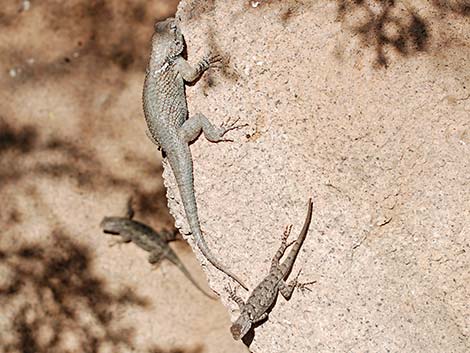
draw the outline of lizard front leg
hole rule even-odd
[[[284,298],[287,300],[289,300],[295,288],[298,284],[298,278],[300,274],[301,270],[299,270],[299,271],[295,278],[287,284],[284,280],[281,280],[279,284],[279,290]]]
[[[233,290],[230,286],[226,288],[229,293],[229,299],[230,299],[236,302],[239,307],[240,310],[242,310],[245,305],[245,303],[242,298],[237,295],[235,290]]]
[[[221,61],[221,57],[217,55],[209,55],[204,57],[194,66],[190,65],[183,57],[179,56],[175,61],[174,66],[176,70],[177,70],[184,80],[188,82],[192,82],[202,75],[202,73],[211,67],[215,66],[214,64]]]
[[[130,243],[132,238],[121,235],[120,234],[121,238],[113,238],[109,240],[108,241],[108,245],[109,247],[113,247],[117,245],[120,249],[120,247],[122,244]]]
[[[177,240],[178,240],[179,233],[177,229],[175,229],[171,231],[165,231],[159,232],[159,234],[163,241],[164,241],[167,243]]]
[[[253,324],[257,323],[264,320],[268,318],[269,314],[266,312],[262,314],[257,318],[256,317],[253,321]]]
[[[149,254],[148,258],[148,262],[153,265],[156,268],[158,264],[161,260],[163,256],[163,251],[160,251],[154,250]]]

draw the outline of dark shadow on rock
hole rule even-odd
[[[35,128],[31,126],[25,126],[21,129],[17,131],[4,121],[4,119],[0,116],[0,155],[4,152],[10,150],[17,150],[21,153],[26,153],[30,151],[35,143],[37,139],[37,133]]]
[[[358,36],[364,49],[373,48],[375,55],[375,63],[377,68],[386,68],[390,62],[390,49],[402,57],[411,57],[418,54],[429,52],[433,38],[432,34],[440,26],[439,21],[427,20],[410,4],[394,0],[375,0],[371,1],[359,0],[334,0],[337,5],[337,20],[343,23],[349,31]],[[305,0],[246,0],[245,5],[246,11],[254,12],[267,11],[276,11],[282,23],[286,25],[294,18],[307,11],[313,11],[313,2]],[[433,0],[427,7],[430,13],[437,11],[441,17],[449,14],[466,17],[470,15],[470,0]]]
[[[420,52],[425,52],[428,47],[430,38],[429,31],[429,24],[422,18],[413,9],[403,6],[403,4],[394,0],[379,0],[373,3],[362,0],[337,0],[338,8],[338,20],[345,22],[352,23],[351,28],[352,32],[358,35],[362,43],[366,47],[373,47],[375,51],[376,63],[379,67],[387,67],[389,60],[386,53],[388,48],[393,49],[402,56],[407,57]]]
[[[214,10],[215,6],[215,0],[207,0],[205,1],[187,1],[187,5],[184,9],[184,13],[180,13],[180,16],[185,20],[191,21],[192,20],[199,20],[202,15],[209,13]]]
[[[113,176],[111,172],[107,171],[91,152],[79,147],[64,139],[54,137],[44,142],[40,140],[37,129],[29,126],[14,128],[7,122],[0,118],[0,156],[2,156],[0,174],[0,188],[8,187],[8,182],[16,184],[26,177],[39,176],[54,178],[69,178],[76,181],[81,186],[96,189],[111,187],[136,187],[137,183]],[[24,166],[22,162],[29,158],[34,161],[32,165]],[[59,154],[61,158],[50,158],[53,153]]]
[[[0,27],[8,27],[19,28],[25,24],[30,13],[41,14],[45,26],[43,30],[44,34],[60,32],[62,36],[68,38],[73,45],[73,52],[64,52],[58,58],[46,61],[38,60],[30,69],[33,74],[29,77],[51,78],[58,75],[73,74],[73,67],[83,64],[84,58],[93,59],[94,64],[88,67],[90,76],[98,76],[112,65],[116,65],[121,71],[136,70],[144,71],[148,41],[147,36],[141,34],[143,29],[152,29],[152,23],[174,13],[178,0],[166,1],[175,8],[168,7],[168,12],[160,11],[157,15],[162,17],[155,18],[144,1],[107,1],[103,0],[87,1],[69,1],[63,4],[58,4],[54,1],[47,0],[33,3],[27,12],[20,12],[13,9],[2,12],[0,16]],[[17,48],[7,53],[3,56],[14,55],[17,59],[25,56],[28,48]],[[41,57],[42,53],[32,53],[27,54]]]
[[[470,0],[432,0],[433,5],[437,8],[443,13],[451,13],[462,16],[466,17],[470,16]]]
[[[148,300],[136,294],[134,290],[127,288],[117,293],[113,293],[107,289],[105,282],[92,272],[91,252],[87,247],[77,244],[63,230],[57,229],[52,232],[53,244],[34,243],[12,248],[0,248],[0,266],[7,275],[0,288],[0,302],[2,306],[0,310],[7,317],[11,317],[10,328],[0,334],[5,353],[30,352],[38,353],[63,352],[97,352],[105,347],[114,352],[123,352],[133,348],[132,340],[134,331],[133,327],[121,325],[114,316],[114,311],[134,307],[148,308],[149,304]],[[70,350],[70,344],[74,349]]]
[[[121,177],[105,166],[97,158],[93,150],[80,146],[59,137],[53,137],[43,140],[37,129],[29,125],[17,128],[13,128],[9,123],[0,117],[0,190],[7,188],[14,189],[20,194],[22,182],[34,178],[42,178],[74,182],[79,187],[92,192],[104,192],[116,190],[127,190],[129,194],[136,195],[136,208],[144,218],[149,217],[156,218],[165,224],[174,224],[174,220],[169,213],[166,203],[166,190],[157,179],[162,177],[162,166],[140,157],[126,159],[126,163],[132,164],[136,169],[142,169],[142,174],[155,180],[155,187],[147,185],[148,178],[136,179]],[[10,218],[12,222],[19,221],[21,212],[13,209],[10,211]]]
[[[1,84],[0,89],[10,93],[16,91],[20,97],[30,89],[43,89],[47,87],[60,88],[63,95],[74,108],[81,121],[79,132],[84,139],[97,130],[89,128],[99,118],[107,117],[111,106],[116,103],[121,92],[127,88],[130,74],[140,73],[144,77],[154,22],[172,15],[176,9],[178,0],[167,0],[164,6],[158,7],[158,2],[105,0],[70,0],[63,3],[51,0],[30,2],[29,11],[18,11],[18,6],[6,6],[0,9],[0,27],[5,36],[9,33],[18,37],[28,38],[32,31],[35,45],[28,45],[29,41],[20,40],[14,45],[0,45],[2,68],[7,71]],[[11,107],[7,114],[15,118],[15,108]],[[97,97],[103,97],[100,104],[96,104]],[[165,0],[159,0],[162,5]]]
[[[309,0],[247,0],[245,3],[245,8],[249,11],[258,11],[261,9],[268,11],[276,10],[279,14],[279,18],[283,24],[287,24],[291,19],[297,16],[307,8],[312,7],[312,2]]]
[[[349,28],[353,33],[358,34],[364,47],[374,47],[376,54],[376,63],[382,67],[386,67],[389,62],[385,50],[389,47],[394,49],[403,56],[410,56],[416,53],[426,51],[429,43],[429,33],[428,24],[414,11],[403,6],[393,0],[377,0],[373,2],[369,2],[362,0],[335,0],[337,4],[337,17],[339,21],[350,24]],[[259,1],[247,1],[246,5],[247,11],[278,11],[281,21],[285,24],[306,11],[313,11],[311,2],[300,0],[293,0],[285,1],[277,0],[271,1],[261,0]]]
[[[215,86],[216,82],[215,77],[220,75],[226,80],[230,82],[234,83],[240,79],[240,74],[236,70],[230,63],[230,53],[227,51],[223,51],[219,45],[217,39],[217,35],[213,27],[210,25],[207,29],[206,34],[207,38],[206,40],[208,51],[211,55],[217,55],[221,58],[220,62],[216,64],[216,67],[210,69],[201,77],[203,94],[206,96],[208,95],[208,89]]]
[[[204,353],[204,350],[202,346],[197,346],[193,348],[181,348],[163,349],[157,346],[154,346],[148,350],[148,353]]]
[[[136,209],[140,211],[138,212],[145,217],[154,217],[160,219],[167,216],[166,190],[162,188],[162,189],[148,191],[140,190],[135,190],[135,199]]]

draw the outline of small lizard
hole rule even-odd
[[[148,259],[150,264],[155,265],[159,263],[162,259],[166,258],[179,268],[188,279],[205,295],[212,299],[217,298],[209,294],[203,289],[198,284],[188,271],[181,261],[167,243],[176,239],[178,233],[176,230],[171,232],[164,231],[158,233],[151,227],[143,223],[133,220],[133,210],[129,206],[127,217],[104,217],[100,224],[100,226],[106,234],[118,235],[123,239],[119,242],[127,243],[132,242],[139,247],[150,253]]]
[[[155,32],[152,38],[152,46],[150,58],[146,73],[143,92],[143,106],[145,118],[148,128],[147,134],[151,141],[163,150],[163,154],[168,160],[176,179],[186,216],[197,246],[209,261],[217,268],[231,277],[243,286],[247,288],[241,280],[218,261],[210,251],[203,237],[200,227],[194,190],[193,175],[193,164],[189,144],[199,136],[202,131],[207,139],[212,142],[229,141],[222,137],[229,131],[240,127],[229,121],[217,129],[203,114],[197,114],[188,119],[188,112],[185,91],[185,82],[192,82],[201,76],[203,72],[221,60],[219,56],[205,56],[194,68],[182,56],[185,44],[183,36],[177,20],[171,18],[155,24]]]
[[[287,284],[285,281],[291,271],[298,253],[307,234],[312,215],[312,202],[309,198],[307,216],[299,236],[293,243],[287,245],[287,239],[290,233],[292,226],[288,226],[284,232],[282,242],[280,247],[273,258],[269,273],[258,285],[252,292],[246,303],[233,290],[229,288],[230,298],[236,302],[240,309],[240,315],[237,320],[233,323],[230,330],[234,339],[238,340],[245,336],[252,326],[254,324],[268,317],[268,313],[275,301],[279,291],[288,300],[291,296],[296,286],[302,289],[309,289],[305,287],[315,282],[301,283],[297,282],[300,270],[294,280]],[[292,248],[284,261],[280,264],[280,260],[287,248],[293,244]]]

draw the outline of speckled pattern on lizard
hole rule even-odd
[[[307,235],[312,215],[312,202],[309,198],[307,215],[302,229],[299,236],[293,243],[287,245],[287,239],[290,233],[292,226],[288,226],[284,232],[281,245],[273,258],[269,273],[254,289],[245,303],[242,298],[236,295],[235,291],[229,288],[230,298],[236,302],[240,309],[240,315],[231,327],[231,332],[234,339],[239,340],[249,332],[253,325],[267,318],[269,311],[272,307],[279,292],[287,299],[290,298],[295,288],[308,289],[306,286],[315,282],[299,283],[297,281],[300,271],[294,279],[289,283],[285,282],[291,271],[299,251]],[[281,258],[289,245],[293,245],[284,262],[280,263]]]
[[[149,226],[133,219],[134,213],[129,200],[127,214],[125,217],[113,216],[115,217],[104,217],[100,224],[102,230],[106,233],[122,237],[120,242],[126,243],[131,242],[149,253],[148,260],[150,264],[156,265],[163,259],[167,259],[179,268],[184,275],[205,295],[214,300],[216,297],[206,292],[195,280],[171,248],[168,243],[176,239],[178,231],[165,231],[157,232]]]

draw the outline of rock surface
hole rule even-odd
[[[266,275],[286,224],[294,224],[293,235],[297,235],[302,225],[308,196],[314,199],[314,218],[293,272],[302,269],[301,281],[317,280],[311,292],[295,292],[289,303],[280,297],[268,320],[256,329],[254,338],[248,342],[253,352],[468,352],[470,348],[470,60],[470,21],[463,2],[432,2],[273,1],[181,1],[178,11],[187,43],[189,60],[193,62],[209,51],[220,53],[227,60],[223,69],[210,71],[188,91],[190,113],[204,112],[217,125],[230,118],[238,118],[249,126],[230,135],[235,142],[212,144],[201,137],[191,146],[195,163],[195,185],[202,228],[211,250],[252,288]],[[236,316],[236,305],[227,300],[227,277],[211,266],[198,252],[211,284]],[[189,233],[172,175],[166,170],[164,174],[169,191],[169,206],[183,232]]]

